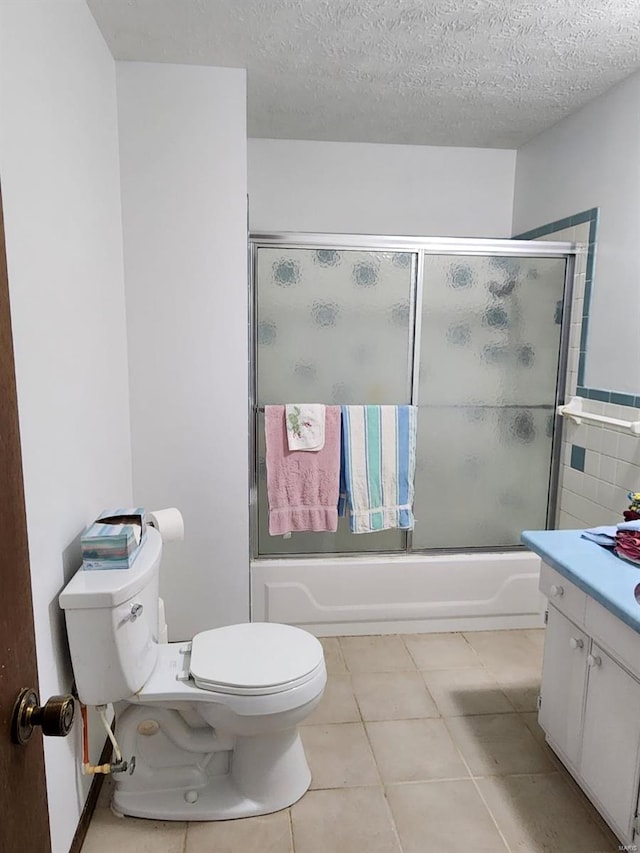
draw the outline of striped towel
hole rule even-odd
[[[391,528],[414,529],[413,509],[417,411],[415,406],[357,406],[342,406],[341,478],[340,515],[349,515],[351,533],[363,533]]]

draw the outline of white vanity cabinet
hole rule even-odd
[[[549,599],[548,621],[545,642],[539,720],[550,744],[623,843],[631,845],[640,835],[640,826],[637,819],[640,778],[640,635],[544,562],[541,571],[540,589]]]
[[[578,764],[582,735],[583,704],[586,685],[586,659],[589,647],[589,637],[550,605],[545,641],[539,722],[550,741],[561,749],[564,757],[574,766]]]

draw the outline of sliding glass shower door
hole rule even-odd
[[[397,551],[405,549],[406,535],[397,530],[353,536],[342,518],[337,533],[293,533],[290,539],[269,536],[264,437],[264,405],[292,402],[320,402],[330,405],[368,403],[402,404],[411,402],[411,375],[417,254],[409,252],[361,251],[326,248],[259,247],[255,261],[256,286],[255,301],[257,334],[256,351],[258,553],[265,555],[295,553],[303,554],[366,551]]]
[[[254,238],[252,248],[253,283],[254,487],[252,494],[253,550],[256,556],[510,547],[518,545],[522,529],[546,527],[553,510],[558,388],[564,384],[563,352],[571,285],[567,271],[572,249],[568,244],[516,243],[509,241],[453,241],[383,238],[331,235],[279,235]],[[414,510],[415,530],[407,535],[398,529],[354,536],[342,519],[337,533],[295,533],[288,539],[269,536],[264,439],[264,405],[317,401],[329,404],[415,404],[419,406]]]
[[[566,258],[425,255],[419,362],[419,406],[414,531],[411,545],[417,549],[517,546],[522,529],[546,528],[551,472],[556,396],[560,351]]]

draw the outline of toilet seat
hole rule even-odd
[[[246,623],[209,630],[195,635],[192,642],[189,669],[194,682],[200,689],[235,695],[262,695],[282,692],[299,686],[313,679],[324,666],[324,658],[321,644],[314,636],[303,630],[292,626],[273,623]]]

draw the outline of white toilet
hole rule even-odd
[[[58,598],[65,613],[72,662],[79,698],[87,705],[115,704],[117,713],[116,736],[129,770],[115,774],[114,811],[128,815],[167,820],[222,820],[270,813],[291,805],[309,788],[311,776],[296,726],[319,704],[327,680],[322,645],[310,633],[291,626],[272,623],[239,624],[198,633],[190,643],[158,643],[159,568],[163,543],[157,531],[149,527],[141,551],[130,570],[78,571]]]

